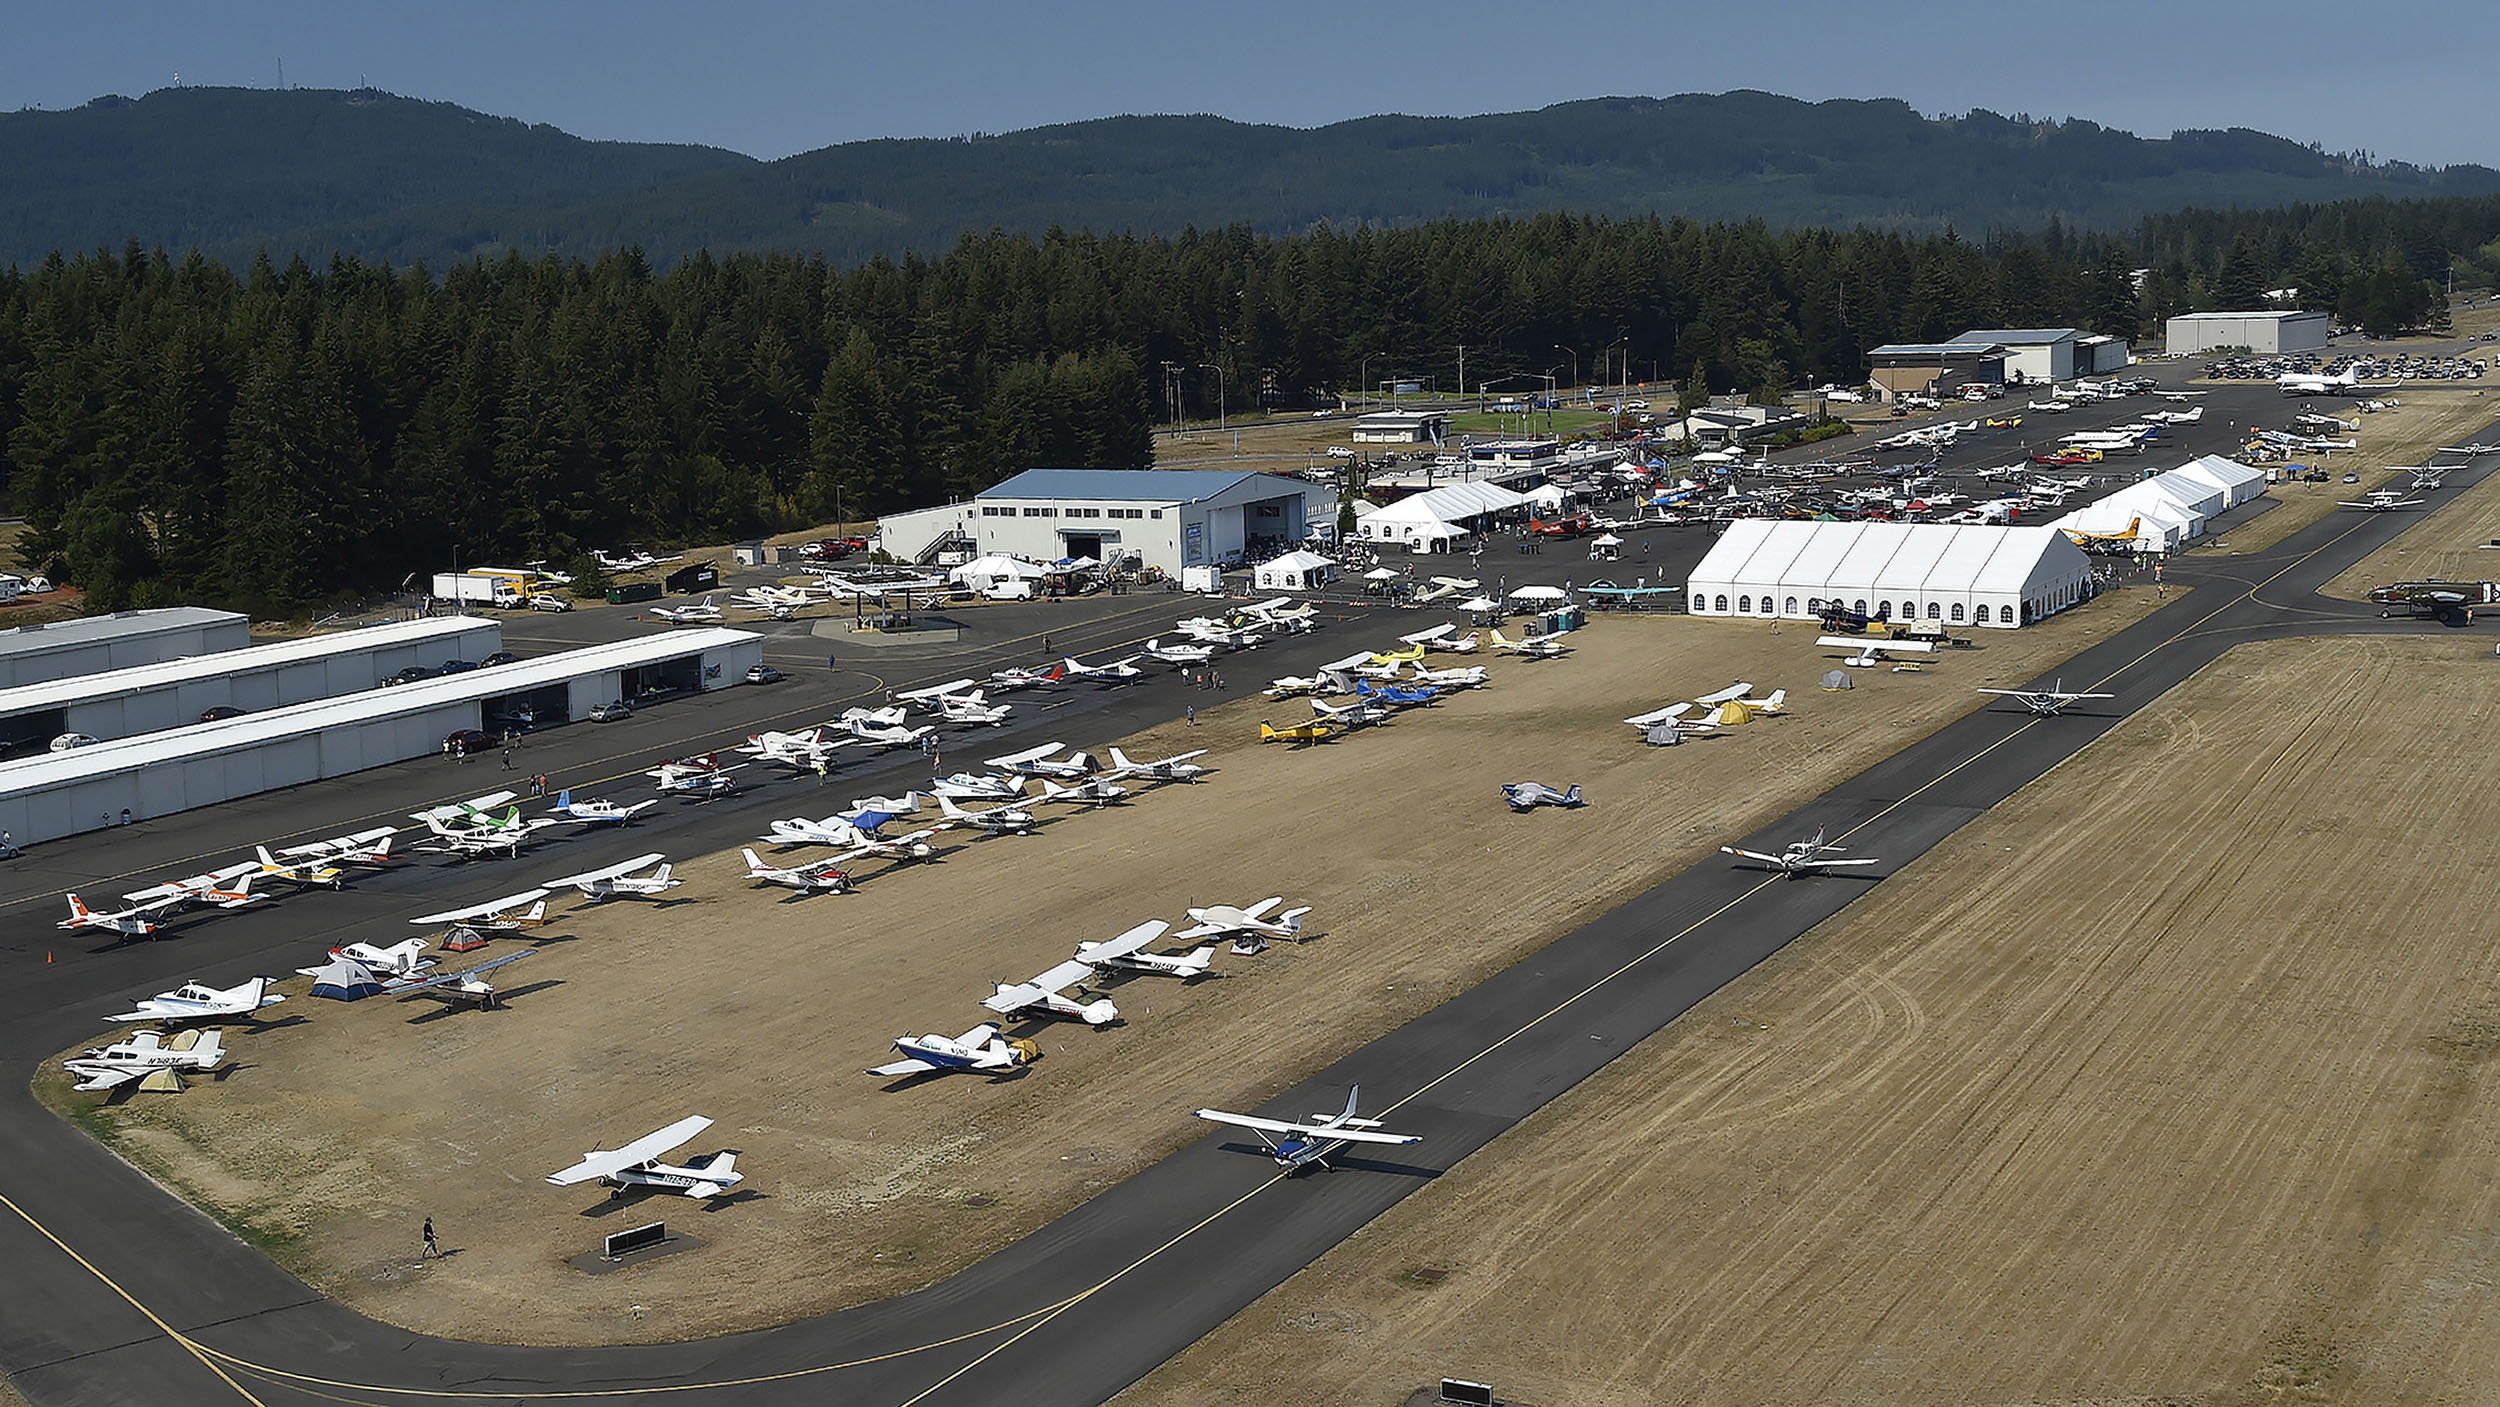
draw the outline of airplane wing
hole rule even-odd
[[[932,1062],[917,1058],[907,1058],[867,1069],[866,1074],[881,1077],[895,1077],[932,1071],[942,1068]]]
[[[433,976],[420,980],[384,984],[387,989],[399,995],[413,995],[458,984],[466,980],[493,971],[510,963],[533,955],[537,949],[523,949],[474,966],[457,973]]]
[[[548,888],[540,887],[463,909],[434,914],[408,920],[413,925],[445,925],[473,918],[486,917],[545,898],[551,892]]]
[[[1327,1139],[1380,1144],[1405,1145],[1421,1142],[1421,1136],[1387,1133],[1343,1125],[1297,1123],[1238,1114],[1212,1109],[1193,1110],[1196,1117],[1220,1123],[1267,1132]]]
[[[114,1088],[154,1072],[135,1068],[108,1068],[87,1074],[80,1082],[72,1087],[78,1091],[94,1091]]]
[[[1754,860],[1770,865],[1781,866],[1786,864],[1784,857],[1770,855],[1732,846],[1722,846],[1720,852]]]
[[[697,1115],[688,1117],[614,1150],[594,1150],[573,1166],[547,1176],[545,1180],[552,1185],[566,1186],[598,1178],[657,1159],[698,1136],[713,1123],[709,1118]]]
[[[661,862],[666,857],[660,852],[652,852],[602,869],[545,881],[545,887],[549,889],[565,886],[586,887],[602,881],[613,880],[648,868]]]
[[[1814,867],[1830,867],[1871,865],[1881,863],[1880,859],[1870,858],[1817,858],[1799,862]]]
[[[1085,964],[1097,963],[1134,954],[1162,938],[1169,926],[1164,920],[1149,920],[1114,938],[1096,946],[1087,955]]]
[[[1047,993],[1058,993],[1094,976],[1094,970],[1090,964],[1072,959],[1056,965],[1022,985]]]
[[[1024,763],[1042,760],[1053,756],[1063,750],[1065,744],[1054,742],[1025,752],[988,760],[988,766],[1009,767]]]
[[[1725,689],[1698,696],[1694,701],[1704,705],[1714,705],[1748,697],[1753,687],[1750,682],[1740,682]]]

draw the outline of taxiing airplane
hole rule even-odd
[[[2366,495],[2362,501],[2340,501],[2340,507],[2374,513],[2387,512],[2418,507],[2425,503],[2425,498],[2403,498],[2398,490],[2379,490]]]
[[[1721,852],[1758,862],[1789,878],[1833,868],[1879,864],[1880,860],[1868,858],[1836,858],[1834,854],[1844,847],[1824,842],[1824,830],[1818,829],[1811,838],[1793,843],[1776,855],[1752,851],[1732,846],[1721,846]]]
[[[1064,780],[1084,777],[1094,770],[1092,760],[1087,753],[1081,751],[1064,757],[1057,756],[1063,751],[1064,744],[1053,742],[1024,752],[987,760],[987,764],[1019,777],[1039,777]]]
[[[1230,939],[1234,954],[1247,955],[1263,951],[1269,938],[1301,941],[1303,917],[1312,911],[1310,906],[1299,906],[1269,917],[1270,912],[1285,902],[1282,896],[1273,896],[1247,908],[1224,905],[1187,908],[1193,926],[1173,936],[1175,942],[1188,943],[1204,938]]]
[[[684,882],[671,876],[672,867],[660,852],[651,852],[605,868],[545,881],[545,888],[575,887],[592,902],[603,902],[611,898],[655,896],[678,886]],[[639,873],[655,865],[657,869],[646,875]]]
[[[1381,1121],[1358,1118],[1359,1085],[1351,1087],[1344,1110],[1334,1114],[1316,1113],[1304,1124],[1204,1108],[1193,1111],[1195,1117],[1252,1131],[1266,1146],[1276,1163],[1294,1173],[1313,1165],[1328,1167],[1327,1160],[1352,1144],[1409,1145],[1421,1142],[1421,1136],[1381,1132]]]
[[[653,607],[652,614],[673,624],[718,623],[723,619],[722,610],[712,603],[712,597],[707,595],[700,602],[680,607]]]
[[[1562,640],[1559,633],[1531,637],[1520,640],[1509,640],[1497,626],[1490,634],[1490,640],[1496,650],[1518,654],[1527,659],[1546,659],[1558,657],[1573,648]]]
[[[1023,983],[994,983],[994,992],[981,1003],[992,1011],[1005,1016],[1042,1016],[1082,1022],[1099,1030],[1120,1020],[1116,1006],[1108,999],[1083,1001],[1065,994],[1072,986],[1082,991],[1081,984],[1095,973],[1090,964],[1072,959],[1055,966]]]
[[[2063,692],[2061,677],[2047,690],[2027,690],[1992,688],[1982,688],[1977,691],[1986,694],[2013,698],[2034,714],[2045,717],[2062,713],[2072,704],[2087,700],[2114,698],[2113,693]]]
[[[716,754],[708,754],[703,757],[668,761],[643,773],[656,781],[658,790],[664,794],[688,794],[709,797],[733,793],[738,785],[729,775],[746,764],[719,765]]]
[[[223,1062],[222,1031],[212,1029],[179,1031],[168,1040],[156,1031],[134,1032],[129,1040],[86,1050],[82,1056],[64,1059],[63,1068],[81,1078],[73,1088],[79,1091],[107,1090],[136,1080],[139,1091],[170,1092],[185,1088],[181,1071],[207,1072]]]
[[[867,1074],[885,1078],[960,1071],[1004,1072],[1041,1058],[1041,1047],[1031,1040],[1005,1040],[998,1024],[985,1022],[955,1038],[935,1034],[899,1036],[893,1047],[908,1058],[868,1069]]]
[[[838,861],[829,860],[802,867],[775,867],[764,864],[752,849],[742,849],[742,853],[748,864],[747,876],[752,882],[773,884],[794,889],[803,894],[847,892],[852,886],[849,875],[838,867]]]
[[[1502,789],[1506,803],[1516,812],[1529,812],[1540,806],[1553,806],[1563,808],[1576,808],[1586,804],[1579,785],[1574,783],[1565,790],[1557,790],[1541,783],[1529,781],[1503,784]]]
[[[1159,782],[1196,782],[1210,770],[1194,762],[1195,758],[1205,755],[1208,749],[1196,749],[1155,761],[1139,763],[1128,759],[1117,746],[1108,750],[1112,766],[1103,774],[1105,780],[1136,778]]]
[[[569,789],[560,790],[558,802],[549,814],[558,820],[592,826],[629,824],[636,815],[659,804],[656,800],[644,800],[627,806],[601,799],[574,800]]]
[[[284,996],[268,991],[275,978],[256,977],[229,989],[217,989],[198,982],[186,983],[172,992],[162,993],[138,1002],[132,1011],[106,1017],[116,1022],[160,1021],[170,1023],[192,1022],[244,1016],[285,1000]]]
[[[1148,954],[1142,950],[1162,938],[1168,927],[1162,920],[1153,920],[1137,926],[1115,938],[1102,942],[1080,942],[1075,951],[1074,960],[1099,969],[1106,968],[1178,977],[1185,981],[1204,975],[1210,968],[1215,948],[1211,943],[1180,954]]]
[[[521,949],[476,965],[459,972],[385,984],[387,989],[405,998],[423,996],[454,1003],[473,1001],[482,1009],[493,1009],[498,1003],[498,991],[485,978],[485,974],[533,955],[537,949]]]
[[[77,893],[73,892],[66,895],[69,907],[69,917],[56,923],[56,927],[63,930],[96,928],[131,936],[149,936],[159,931],[160,926],[146,916],[161,911],[162,905],[136,905],[117,912],[99,912],[86,905]]]
[[[545,1177],[551,1185],[568,1186],[595,1179],[613,1186],[619,1195],[628,1186],[647,1186],[698,1198],[717,1197],[744,1178],[734,1167],[737,1150],[725,1150],[685,1166],[674,1166],[662,1161],[664,1156],[698,1136],[713,1123],[707,1116],[692,1116],[613,1150],[591,1150],[579,1163]]]

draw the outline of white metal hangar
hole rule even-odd
[[[2086,599],[2095,591],[2090,560],[2055,528],[1741,519],[1734,521],[1688,579],[1688,607],[1694,615],[1812,620],[1828,605],[1903,620],[2009,628],[2031,623]]]
[[[2165,322],[2165,351],[2174,354],[2200,354],[2216,350],[2244,348],[2255,354],[2268,355],[2323,349],[2328,343],[2330,316],[2324,311],[2259,310],[2242,312],[2207,312],[2173,316]]]
[[[239,613],[194,607],[134,611],[24,627],[0,633],[0,688],[11,688],[51,680],[239,648],[249,643],[248,619]]]
[[[762,637],[736,629],[680,629],[477,670],[0,764],[0,826],[24,844],[108,826],[125,810],[141,820],[436,753],[453,731],[478,728],[487,713],[532,708],[541,722],[583,717],[589,708],[612,699],[696,692],[739,683],[762,656]]]
[[[1300,479],[1243,471],[1194,470],[1041,469],[1022,472],[979,494],[972,502],[893,515],[880,519],[879,546],[889,555],[909,561],[934,562],[951,544],[967,557],[995,554],[1045,562],[1088,557],[1107,562],[1130,560],[1174,574],[1183,566],[1239,563],[1261,545],[1288,546],[1307,537],[1311,496],[1327,491]]]
[[[401,621],[199,655],[0,690],[0,751],[38,749],[66,732],[109,740],[197,723],[203,710],[229,706],[254,712],[372,689],[397,670],[419,664],[434,665],[453,659],[476,663],[501,646],[501,625],[491,618],[450,616]]]

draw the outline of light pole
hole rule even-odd
[[[1607,350],[1610,364],[1616,349],[1626,347],[1628,343],[1628,334],[1609,345]],[[1628,390],[1628,349],[1624,358],[1622,376]]]
[[[1369,384],[1368,379],[1368,362],[1371,356],[1368,354],[1361,359],[1358,383],[1358,389],[1364,389],[1368,395]]]
[[[1222,368],[1215,364],[1200,364],[1200,369],[1214,370],[1219,378],[1219,435],[1223,432],[1225,425],[1224,396],[1224,374]]]
[[[1577,354],[1575,349],[1559,344],[1555,344],[1555,350],[1564,350],[1571,359],[1572,373],[1572,381],[1576,389],[1579,384],[1579,374],[1577,366]]]

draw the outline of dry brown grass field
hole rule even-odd
[[[943,863],[869,877],[858,893],[796,900],[748,887],[734,852],[684,859],[682,902],[567,913],[541,955],[507,974],[508,1007],[424,1019],[429,1002],[313,1002],[292,978],[291,1023],[231,1038],[243,1068],[177,1096],[138,1096],[101,1116],[119,1146],[357,1309],[415,1329],[487,1340],[578,1342],[693,1336],[780,1321],[929,1284],[1202,1133],[1189,1108],[1251,1105],[1983,701],[1974,685],[2023,681],[2140,617],[2155,601],[2130,588],[2024,632],[1991,632],[1919,675],[1861,671],[1855,691],[1822,693],[1814,628],[1599,616],[1555,662],[1492,661],[1492,687],[1310,750],[1255,744],[1259,719],[1309,716],[1306,703],[1243,699],[1122,743],[1135,758],[1207,745],[1212,778],[1047,824],[1035,837],[953,841]],[[1317,940],[1216,962],[1220,978],[1191,986],[1141,977],[1114,989],[1129,1024],[1107,1031],[1044,1027],[1045,1059],[1007,1082],[959,1074],[898,1090],[861,1074],[899,1033],[972,1027],[991,979],[1022,979],[1148,917],[1180,920],[1186,904],[1248,903],[1273,893],[1312,905]],[[599,1190],[544,1186],[543,1174],[690,1112],[718,1123],[688,1155],[737,1146],[753,1193],[707,1211],[676,1201],[607,1216]],[[1739,679],[1791,690],[1794,712],[1675,748],[1644,748],[1620,717]],[[644,1211],[662,1213],[709,1243],[699,1251],[602,1278],[563,1263]],[[1588,810],[1510,815],[1496,784],[1522,778],[1584,785]],[[855,793],[836,782],[791,786],[790,814],[823,815]],[[413,1227],[430,1213],[456,1256],[419,1262]],[[512,865],[516,885],[598,857],[570,855]],[[1259,666],[1252,655],[1229,666],[1239,688]]]
[[[2500,475],[2490,475],[2469,488],[2429,491],[2422,521],[2327,584],[2325,594],[2361,600],[2372,587],[2400,580],[2434,578],[2464,580],[2500,579],[2500,550],[2486,546],[2500,536]],[[2467,435],[2480,433],[2500,411],[2500,403],[2478,399],[2470,423],[2450,425],[2445,436],[2431,440],[2407,462],[2422,463],[2437,446],[2462,443]]]
[[[2496,862],[2479,837],[2500,801],[2500,760],[2486,744],[2492,663],[2453,637],[2269,642],[2235,651],[1367,1228],[1121,1397],[1135,1403],[1383,1403],[1445,1374],[1492,1381],[1508,1400],[1539,1404],[2488,1402],[2500,1363],[2500,955],[2489,938]]]
[[[2383,486],[2397,476],[2386,466],[2425,463],[2432,451],[2478,430],[2500,412],[2500,402],[2476,392],[2441,390],[2400,396],[2395,408],[2358,417],[2360,450],[2341,452],[2322,462],[2334,470],[2334,481],[2323,484],[2284,482],[2267,488],[2278,505],[2195,551],[2229,554],[2259,551],[2339,509],[2337,504]],[[2315,400],[2322,412],[2353,419],[2348,401]],[[2340,483],[2341,473],[2356,468],[2363,478],[2356,484]],[[2267,422],[2278,427],[2289,422],[2288,415]],[[2287,405],[2297,409],[2311,403],[2287,399]]]

